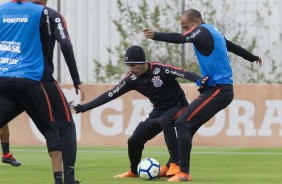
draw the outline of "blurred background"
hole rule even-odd
[[[112,83],[117,81],[122,77],[126,69],[123,62],[123,56],[127,47],[134,44],[142,45],[145,48],[148,60],[175,64],[189,70],[199,71],[191,44],[178,45],[162,43],[144,39],[142,32],[143,28],[150,27],[158,31],[165,31],[182,32],[179,23],[179,18],[183,10],[190,8],[198,9],[202,14],[205,21],[214,25],[223,32],[226,38],[238,44],[263,59],[263,64],[262,69],[255,65],[251,65],[243,59],[234,55],[230,54],[231,62],[233,68],[235,84],[252,83],[282,83],[282,40],[282,1],[276,0],[189,0],[79,0],[48,0],[48,6],[60,12],[65,17],[74,49],[80,75],[83,82],[88,84],[97,83]],[[56,51],[54,58],[54,62],[56,66],[56,71],[55,75],[60,83],[72,83],[68,70],[61,53]],[[0,0],[0,3],[8,1],[6,0]]]

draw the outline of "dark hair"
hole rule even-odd
[[[201,13],[197,10],[193,9],[187,9],[189,10],[185,10],[182,14],[182,16],[186,16],[187,18],[191,20],[192,19],[202,19]]]
[[[22,3],[22,0],[17,0],[17,3]]]

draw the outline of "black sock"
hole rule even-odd
[[[5,143],[1,143],[2,150],[2,154],[5,155],[9,153],[10,153],[10,149],[9,142]]]
[[[62,179],[62,172],[60,171],[58,172],[53,172],[55,183],[56,184],[63,184]]]
[[[75,170],[73,166],[64,166],[64,183],[66,183],[66,184],[74,182],[75,180],[74,173],[75,175]]]

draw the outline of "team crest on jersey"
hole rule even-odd
[[[155,76],[150,80],[152,81],[154,86],[157,87],[157,88],[162,86],[163,82],[160,78],[160,76]]]
[[[155,75],[160,73],[160,68],[155,68],[153,72],[154,75],[155,73]]]
[[[131,80],[136,80],[137,78],[133,73],[130,77]]]

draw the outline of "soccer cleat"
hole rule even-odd
[[[131,170],[127,172],[122,174],[117,175],[113,178],[135,178],[139,176],[131,172]]]
[[[179,165],[176,165],[176,163],[170,163],[170,166],[166,174],[166,176],[172,176],[177,174],[178,172],[179,174],[180,169]]]
[[[15,159],[12,155],[12,154],[7,155],[9,156],[2,156],[2,162],[7,164],[11,164],[13,166],[19,166],[22,164],[20,162]]]
[[[166,181],[171,182],[188,182],[192,180],[191,176],[189,175],[191,174],[182,173],[184,172],[179,172],[179,173],[173,176]]]
[[[64,182],[64,184],[78,184],[82,183],[83,180],[80,181],[76,180],[78,181],[68,182]]]
[[[166,166],[161,166],[160,171],[159,177],[167,177],[167,171],[170,169]]]

